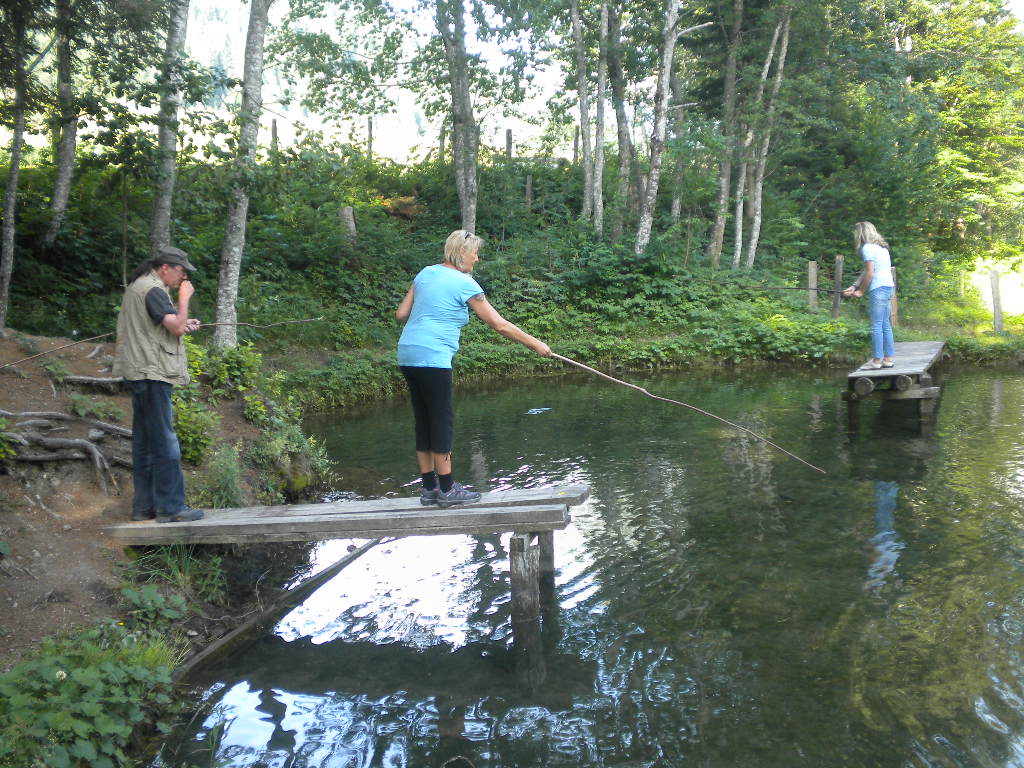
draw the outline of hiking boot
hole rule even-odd
[[[425,506],[434,505],[438,504],[438,499],[440,492],[440,488],[436,488],[432,489],[423,489],[420,496],[420,503]]]
[[[452,487],[448,492],[438,491],[437,500],[436,502],[439,507],[444,508],[456,505],[478,502],[481,498],[481,493],[468,490],[458,483],[454,483]]]
[[[140,521],[151,520],[155,518],[156,514],[155,508],[150,508],[146,510],[137,511],[133,510],[131,516],[131,521]]]
[[[186,506],[180,511],[173,513],[168,513],[158,512],[156,515],[156,522],[161,523],[186,522],[200,520],[205,514],[200,510],[194,509]]]

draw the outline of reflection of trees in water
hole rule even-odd
[[[560,642],[547,652],[548,681],[533,696],[517,692],[506,644],[506,556],[491,537],[480,537],[459,599],[470,605],[470,651],[405,657],[344,642],[324,651],[360,668],[330,677],[324,657],[281,656],[326,678],[325,689],[316,695],[285,689],[274,694],[288,713],[267,715],[265,746],[291,728],[306,765],[329,754],[373,766],[393,762],[430,767],[446,754],[443,743],[477,750],[469,756],[477,766],[800,765],[1006,764],[1013,734],[1024,731],[1024,683],[1018,649],[1024,637],[1024,569],[1015,548],[1022,530],[1018,500],[1001,478],[1022,467],[1020,417],[1024,388],[1019,380],[1001,390],[1001,416],[990,390],[947,391],[935,437],[922,437],[880,408],[861,434],[847,434],[843,405],[794,407],[783,385],[749,392],[740,387],[690,398],[789,447],[800,437],[803,455],[830,457],[829,475],[823,480],[793,462],[699,419],[639,407],[606,392],[600,409],[585,401],[574,413],[531,426],[536,443],[587,473],[595,501],[576,518],[589,563],[557,587],[569,608],[559,616]],[[864,590],[879,525],[874,481],[899,482],[899,508],[885,529],[900,532],[899,576],[878,592]],[[517,468],[515,441],[500,442],[497,432],[467,465],[494,477],[494,466]],[[280,671],[261,691],[296,677]]]

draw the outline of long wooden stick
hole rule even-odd
[[[268,324],[256,324],[241,322],[225,322],[203,323],[197,331],[207,327],[228,325],[245,326],[256,328],[267,328],[282,325],[320,321],[324,318],[310,318],[297,320],[280,321]],[[12,366],[80,344],[114,335],[115,332],[110,332],[77,341],[6,364],[0,365],[0,369]]]
[[[819,472],[825,473],[824,469],[811,464],[770,440],[758,434],[747,428],[702,409],[687,403],[655,395],[642,387],[615,378],[591,367],[552,352],[551,357],[582,369],[612,382],[637,391],[653,399],[687,408],[714,419],[740,430],[773,447],[786,455]]]

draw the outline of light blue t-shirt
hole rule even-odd
[[[868,288],[869,292],[879,287],[894,287],[894,283],[891,265],[891,260],[889,251],[881,246],[873,243],[864,243],[861,249],[861,254],[865,263],[869,261],[874,262],[874,269],[872,281]]]
[[[398,343],[397,359],[399,366],[451,368],[452,359],[459,346],[461,329],[469,320],[468,301],[475,296],[483,294],[483,288],[469,275],[444,265],[439,264],[426,267],[414,278],[414,300],[410,315]]]

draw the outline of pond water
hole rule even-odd
[[[1024,375],[1019,371],[946,371],[943,397],[931,429],[921,429],[911,404],[863,402],[859,430],[848,430],[843,371],[771,371],[630,378],[658,394],[692,403],[760,433],[827,471],[824,476],[724,424],[599,380],[567,376],[457,394],[456,478],[484,490],[587,482],[591,500],[572,510],[573,524],[555,534],[556,584],[539,630],[540,646],[529,686],[520,672],[510,618],[508,535],[420,537],[382,543],[358,559],[250,646],[193,679],[199,693],[193,718],[174,733],[153,766],[509,766],[1024,766]],[[368,408],[357,417],[311,421],[341,466],[341,487],[369,496],[417,494],[409,406],[400,400]],[[345,553],[348,541],[322,543],[316,556],[324,565]]]

